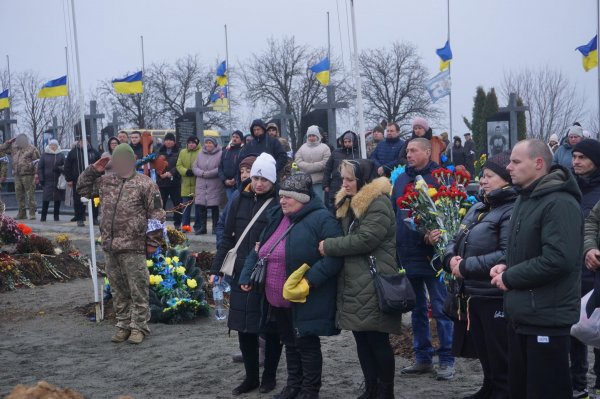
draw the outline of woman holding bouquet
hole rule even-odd
[[[507,247],[510,217],[518,194],[512,184],[511,177],[506,168],[510,161],[510,153],[504,152],[488,159],[482,168],[483,175],[480,181],[482,192],[481,202],[474,205],[463,219],[460,230],[449,243],[444,258],[444,268],[456,278],[460,286],[457,300],[466,305],[467,318],[469,327],[484,374],[483,386],[478,392],[467,398],[480,399],[493,399],[508,398],[507,328],[503,308],[503,292],[490,283],[490,269],[504,257]]]

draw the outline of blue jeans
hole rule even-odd
[[[192,204],[186,207],[183,213],[182,218],[182,225],[190,225],[191,221],[191,214],[193,207],[194,209],[194,205],[192,202]],[[197,211],[195,215],[195,220],[194,224],[193,229],[196,230],[200,228],[199,217]],[[193,197],[183,197],[182,202],[184,203],[189,201],[193,199]]]
[[[447,293],[444,283],[433,277],[416,277],[409,277],[416,296],[416,304],[415,308],[412,312],[413,346],[417,363],[428,364],[433,363],[433,357],[435,353],[438,356],[440,365],[454,366],[454,358],[452,351],[453,321],[443,313],[443,306]],[[437,324],[437,332],[439,337],[440,345],[436,352],[432,346],[429,325],[426,289],[429,294],[433,316]]]

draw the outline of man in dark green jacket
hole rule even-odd
[[[546,144],[539,140],[526,140],[517,144],[511,153],[511,162],[507,168],[515,185],[522,190],[512,213],[506,263],[497,265],[491,271],[492,283],[504,291],[504,310],[509,323],[509,385],[511,398],[572,398],[572,391],[569,367],[569,338],[571,326],[579,320],[583,225],[579,204],[581,193],[573,176],[568,170],[560,166],[552,166],[552,155]]]

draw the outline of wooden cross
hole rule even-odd
[[[516,93],[509,93],[509,99],[508,106],[506,107],[499,108],[499,112],[509,113],[510,123],[509,121],[510,126],[509,130],[510,138],[510,148],[512,148],[516,145],[518,141],[517,120],[517,113],[526,111],[530,110],[528,106],[517,106],[517,97]]]
[[[327,94],[327,98],[326,102],[314,104],[313,107],[315,109],[323,109],[327,110],[328,124],[328,135],[333,138],[337,138],[336,115],[336,109],[341,108],[348,108],[348,102],[336,102],[335,93],[335,86],[330,85],[326,87]]]
[[[204,143],[204,125],[203,116],[205,112],[209,112],[213,111],[213,107],[208,107],[203,105],[202,96],[202,92],[195,92],[195,106],[192,108],[186,108],[186,112],[195,113],[196,125],[196,134],[200,141],[201,145],[205,144]]]
[[[85,120],[90,120],[90,125],[91,133],[90,131],[91,141],[91,145],[93,149],[98,149],[98,133],[97,124],[98,120],[103,119],[105,114],[97,114],[97,102],[94,100],[90,100],[90,114],[85,115]]]
[[[4,118],[0,120],[0,127],[4,134],[3,140],[5,142],[12,138],[11,135],[11,125],[17,123],[17,119],[11,119],[10,113],[10,109],[9,110],[8,108],[4,114]]]
[[[281,137],[288,138],[289,135],[288,132],[289,121],[292,120],[292,115],[287,113],[287,107],[285,103],[284,102],[280,102],[279,107],[279,114],[274,115],[272,119],[279,119],[281,127]]]

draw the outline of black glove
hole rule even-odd
[[[186,176],[190,177],[194,176],[194,174],[192,170],[190,169],[189,168],[186,172]]]

